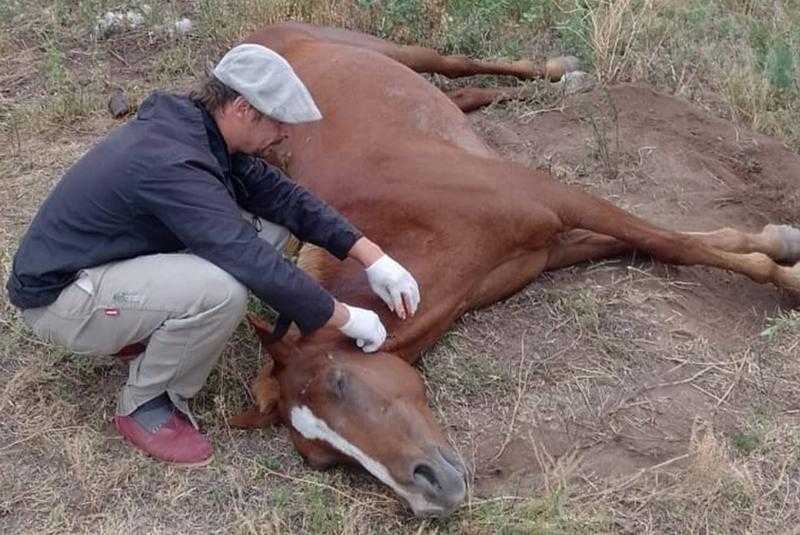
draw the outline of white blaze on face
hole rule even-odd
[[[340,452],[354,459],[375,477],[391,488],[408,502],[413,511],[417,514],[421,512],[430,513],[440,512],[442,508],[429,502],[422,494],[409,492],[400,486],[394,479],[384,465],[370,457],[355,445],[351,443],[328,426],[326,422],[316,417],[307,406],[295,406],[290,410],[291,424],[304,438],[311,440],[323,440]]]

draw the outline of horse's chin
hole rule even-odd
[[[453,509],[447,509],[434,505],[435,504],[423,503],[418,504],[413,501],[407,501],[415,516],[419,518],[428,518],[432,517],[439,518],[443,518],[449,516]]]
[[[453,499],[451,504],[445,506],[431,502],[422,494],[416,494],[410,496],[406,495],[404,497],[415,516],[421,518],[434,517],[439,518],[443,518],[448,516],[463,502],[465,495],[458,496]]]

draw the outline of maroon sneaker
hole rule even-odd
[[[126,362],[130,361],[137,357],[146,350],[146,344],[141,342],[137,342],[126,346],[121,349],[116,353],[110,356],[118,357],[121,361]]]
[[[206,465],[212,461],[213,449],[207,438],[203,435],[188,422],[180,411],[175,410],[167,421],[154,432],[148,431],[138,423],[131,416],[114,416],[115,427],[126,440],[147,454],[155,458],[172,464],[189,467]]]

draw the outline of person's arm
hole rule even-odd
[[[232,275],[278,312],[295,322],[303,333],[307,334],[327,324],[336,327],[349,336],[354,332],[375,349],[384,341],[385,331],[377,318],[366,317],[339,303],[316,281],[283,257],[268,243],[258,238],[256,230],[243,219],[234,201],[216,178],[201,170],[185,165],[175,165],[161,176],[140,176],[138,191],[138,208],[159,220],[193,253],[211,262]],[[350,321],[355,321],[350,330],[346,330]]]
[[[233,159],[233,172],[242,182],[244,191],[240,192],[240,202],[245,209],[272,222],[285,226],[300,239],[321,246],[340,259],[348,257],[354,258],[365,267],[372,290],[402,319],[415,314],[420,300],[419,288],[412,275],[404,268],[383,252],[379,246],[364,236],[340,214],[310,192],[290,179],[279,169],[255,157],[238,154]]]
[[[279,169],[258,158],[236,153],[232,159],[232,171],[243,187],[237,189],[237,200],[244,209],[271,222],[284,226],[299,239],[322,247],[338,258],[345,259],[355,243],[363,236],[348,220],[312,193],[289,178]]]
[[[349,256],[360,262],[364,267],[372,290],[385,302],[388,307],[402,319],[412,316],[416,313],[420,299],[419,287],[415,279],[407,270],[388,255],[376,244],[365,237],[361,237],[354,245],[349,252]]]

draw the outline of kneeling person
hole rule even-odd
[[[129,362],[129,377],[120,395],[114,425],[127,440],[150,455],[169,462],[190,465],[210,462],[213,447],[199,432],[186,404],[202,387],[229,338],[244,315],[248,289],[307,334],[326,326],[338,328],[367,352],[377,351],[387,334],[376,313],[338,302],[310,276],[289,262],[242,217],[242,210],[285,228],[300,239],[321,246],[340,259],[351,257],[364,264],[370,285],[402,319],[416,311],[420,293],[412,275],[352,226],[343,216],[257,156],[292,133],[290,125],[323,119],[309,92],[283,57],[262,46],[250,44],[233,48],[222,59],[204,86],[186,97],[156,91],[143,102],[135,119],[117,129],[80,159],[58,183],[39,210],[18,249],[7,286],[11,302],[21,309],[26,324],[39,336],[81,354],[112,354],[138,343],[144,351]]]

